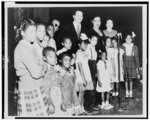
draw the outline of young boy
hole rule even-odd
[[[60,83],[61,77],[58,73],[56,69],[57,59],[55,51],[55,49],[51,47],[47,47],[43,49],[43,59],[48,65],[48,71],[45,76],[44,79],[44,83],[47,93],[48,97],[48,101],[50,108],[49,106],[50,112],[50,113],[54,115],[55,116],[61,116],[63,115],[63,111],[61,111],[61,107],[62,101],[61,97],[62,97],[60,85],[61,85]]]

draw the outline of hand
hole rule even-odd
[[[53,114],[55,113],[55,107],[52,103],[49,107],[50,113]]]
[[[141,76],[139,72],[137,75],[137,79],[140,79]]]
[[[87,85],[87,81],[85,79],[83,82],[83,86],[86,87]]]

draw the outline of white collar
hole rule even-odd
[[[73,24],[75,27],[80,26],[81,28],[81,24],[82,23],[78,24],[74,21],[73,20]]]

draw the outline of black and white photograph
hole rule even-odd
[[[2,65],[3,75],[2,83],[3,101],[2,100],[3,109],[2,114],[5,119],[26,118],[50,118],[48,119],[56,118],[91,119],[95,118],[100,119],[131,119],[148,118],[148,75],[147,77],[148,68],[148,2],[91,2],[48,2],[40,1],[36,2],[8,1],[4,1],[2,10],[4,15],[3,22],[2,46],[3,52],[2,57],[3,67]]]

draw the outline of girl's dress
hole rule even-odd
[[[89,43],[86,51],[88,55],[89,59],[89,66],[90,70],[93,83],[94,86],[94,90],[96,90],[97,81],[96,77],[97,73],[97,57],[98,55],[95,47],[94,47],[90,44]]]
[[[106,48],[107,55],[107,59],[109,62],[111,67],[110,68],[112,74],[112,78],[113,80],[111,81],[116,81],[114,80],[115,78],[116,71],[114,65],[115,67],[115,63],[113,53],[113,48]]]
[[[139,68],[139,58],[138,51],[138,47],[132,43],[129,44],[125,43],[123,45],[124,52],[125,52],[123,57],[124,63],[124,74],[126,78],[136,78],[136,74],[137,74],[136,68]]]
[[[18,97],[18,101],[17,110],[18,116],[28,117],[31,116],[33,117],[38,116],[49,116],[49,111],[47,102],[48,98],[47,99],[46,91],[43,84],[43,80],[42,76],[44,76],[44,74],[43,67],[38,65],[38,63],[33,50],[33,45],[32,45],[26,40],[21,40],[18,44],[15,50],[14,55],[14,64],[16,71],[17,76],[19,76],[19,83],[18,92],[19,90]]]
[[[75,74],[73,69],[71,66],[68,70],[64,70],[61,66],[59,70],[62,77],[61,81],[61,85],[62,99],[62,103],[65,108],[68,111],[64,112],[64,115],[69,116],[71,116],[75,111],[76,113],[75,107],[79,105],[79,102],[76,91],[75,90]]]
[[[76,89],[77,91],[92,90],[94,89],[92,81],[92,79],[88,63],[88,59],[89,61],[87,53],[84,51],[78,50],[76,54],[76,68],[75,72],[76,74]],[[79,63],[81,63],[82,64],[83,72],[85,76],[86,82],[87,80],[87,85],[85,86],[83,86],[83,79],[82,79],[78,64]]]
[[[114,78],[112,82],[119,82],[119,78],[118,77],[119,72],[118,69],[119,71],[118,66],[118,49],[113,48],[113,52],[112,56],[114,60],[113,69],[114,67]],[[120,54],[120,81],[124,81],[124,75],[123,70],[124,72],[123,67],[123,56],[124,52],[123,49],[120,48],[120,52],[119,50]]]
[[[44,78],[44,82],[47,93],[47,94],[51,100],[52,103],[48,103],[51,104],[53,104],[55,108],[54,114],[49,115],[51,116],[63,116],[64,113],[63,112],[61,109],[62,101],[61,86],[60,87],[61,83],[60,84],[61,80],[61,76],[60,75],[55,68],[51,67],[46,74]]]
[[[96,87],[97,92],[108,92],[112,89],[111,86],[111,79],[112,75],[110,74],[112,74],[110,70],[111,68],[111,66],[108,60],[104,62],[105,61],[99,60],[97,64],[97,68],[99,73],[98,72],[99,77],[98,81],[102,82],[101,83],[101,88],[98,84],[97,82],[97,89]]]

